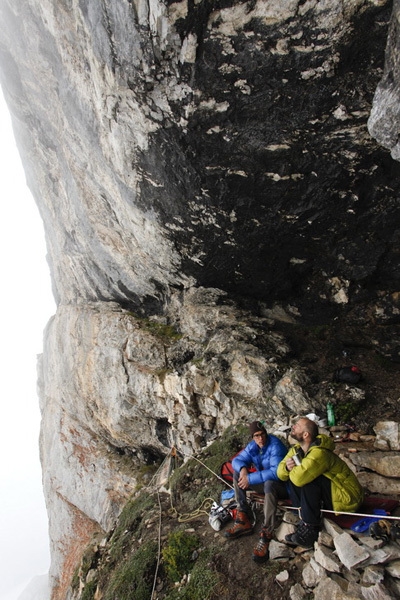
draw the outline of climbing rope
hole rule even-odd
[[[155,573],[153,583],[152,591],[150,600],[153,600],[155,589],[157,578],[161,555],[161,533],[162,513],[162,509],[161,504],[160,495],[159,491],[157,491],[157,496],[159,509],[159,513],[158,536],[158,541],[157,560]]]
[[[386,519],[400,520],[400,516],[383,515],[371,514],[372,513],[367,514],[355,512],[336,511],[332,510],[324,509],[320,509],[322,513],[332,514],[336,516],[343,515],[372,518],[388,520]],[[300,517],[300,507],[286,506],[288,505],[281,505],[281,508],[297,511]]]
[[[211,507],[215,500],[209,497],[203,500],[199,508],[190,513],[183,514],[179,513],[173,504],[173,491],[171,488],[170,493],[170,509],[169,513],[176,518],[181,524],[196,519],[201,515],[208,515]],[[161,553],[161,536],[162,510],[159,489],[157,493],[159,508],[158,554],[157,559],[157,563],[152,593],[150,600],[153,600]],[[160,472],[163,468],[167,460],[171,461],[167,479],[169,480],[172,472],[176,465],[176,461],[178,453],[174,445],[170,453],[163,461],[150,482],[149,487],[151,486]],[[226,486],[234,490],[233,486],[231,485],[210,468],[202,461],[196,457],[180,450],[180,454],[195,460],[217,478]],[[323,509],[320,511],[325,514],[342,515],[346,515],[360,517],[365,517],[369,518],[375,516],[372,514],[368,514],[353,512],[338,511]],[[281,508],[297,511],[300,517],[300,507],[287,506],[283,505]],[[381,519],[400,520],[399,516],[384,515]]]
[[[173,492],[171,488],[169,496],[171,507],[169,513],[181,523],[185,523],[198,518],[201,515],[208,515],[211,507],[215,500],[210,497],[205,498],[198,509],[190,513],[183,514],[179,513],[173,504]],[[162,514],[162,509],[159,489],[156,490],[159,510],[158,543],[156,568],[155,572],[150,600],[154,599],[155,590],[158,572],[161,559],[161,536]],[[167,479],[169,480],[172,472],[176,465],[177,453],[177,449],[173,446],[170,453],[166,456],[149,483],[149,487],[154,487],[159,474],[163,471],[167,461],[171,460]],[[193,458],[225,484],[233,489],[229,484],[200,460],[187,454],[188,457]]]
[[[208,515],[212,505],[215,501],[214,499],[209,497],[204,499],[201,504],[199,508],[190,513],[183,514],[179,513],[173,505],[172,500],[172,494],[170,495],[171,503],[170,514],[178,520],[178,522],[183,523],[191,521],[197,519],[201,515]]]

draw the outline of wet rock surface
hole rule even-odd
[[[235,296],[270,302],[283,298],[294,302],[305,318],[316,321],[335,315],[343,304],[377,299],[384,290],[387,311],[398,321],[391,293],[398,291],[398,209],[397,204],[399,164],[368,133],[367,122],[376,88],[381,78],[392,3],[351,0],[344,11],[340,2],[246,4],[232,2],[212,7],[205,2],[138,5],[121,1],[88,4],[40,2],[3,2],[1,81],[14,117],[14,124],[29,181],[45,223],[55,292],[58,302],[111,300],[147,311],[161,308],[170,295],[170,286],[181,287],[194,280],[201,286],[222,288]],[[384,109],[377,98],[376,110]]]

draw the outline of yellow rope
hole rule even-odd
[[[170,496],[170,505],[171,503],[170,513],[173,517],[177,518],[178,522],[182,523],[190,521],[195,519],[204,514],[208,516],[211,506],[215,501],[214,499],[209,497],[203,500],[199,508],[190,513],[183,514],[179,513],[173,505],[172,498],[172,493]]]

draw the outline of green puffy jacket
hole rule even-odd
[[[280,479],[284,481],[290,480],[294,485],[301,487],[312,481],[321,474],[332,481],[332,504],[335,512],[355,512],[363,499],[363,490],[356,476],[342,459],[333,452],[335,445],[332,439],[321,433],[310,446],[299,466],[295,466],[290,472],[286,468],[286,460],[300,450],[300,444],[293,445],[286,456],[278,465],[277,474]]]

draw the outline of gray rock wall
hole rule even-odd
[[[375,93],[371,113],[368,122],[368,126],[370,133],[379,143],[390,151],[393,158],[399,161],[400,155],[398,132],[400,99],[399,90],[399,66],[398,53],[400,41],[398,27],[400,8],[399,0],[394,0],[392,18],[386,48],[386,58],[384,72]]]
[[[163,458],[174,444],[186,456],[199,449],[230,425],[242,419],[269,417],[271,423],[290,410],[303,411],[314,405],[303,390],[305,377],[301,370],[287,369],[285,358],[289,350],[282,335],[269,331],[267,319],[250,317],[227,304],[216,304],[216,300],[224,295],[217,291],[197,289],[186,293],[183,299],[173,298],[171,311],[182,333],[162,321],[139,319],[116,304],[94,303],[79,307],[61,306],[47,328],[45,338],[45,354],[41,357],[39,383],[42,413],[41,453],[52,544],[52,576],[61,597],[73,573],[69,567],[79,539],[84,547],[89,531],[110,529],[124,504],[135,488],[139,471],[144,465]]]
[[[219,5],[151,2],[28,2],[2,2],[1,80],[11,111],[29,182],[45,222],[56,301],[64,303],[105,300],[160,311],[172,287],[184,287],[195,282],[257,299],[292,298],[309,317],[336,304],[354,302],[366,287],[397,290],[397,274],[391,267],[398,256],[396,232],[397,208],[390,199],[397,191],[397,164],[370,138],[366,125],[374,92],[382,74],[390,3],[355,0],[345,3],[260,2]],[[346,292],[338,296],[334,281]]]

